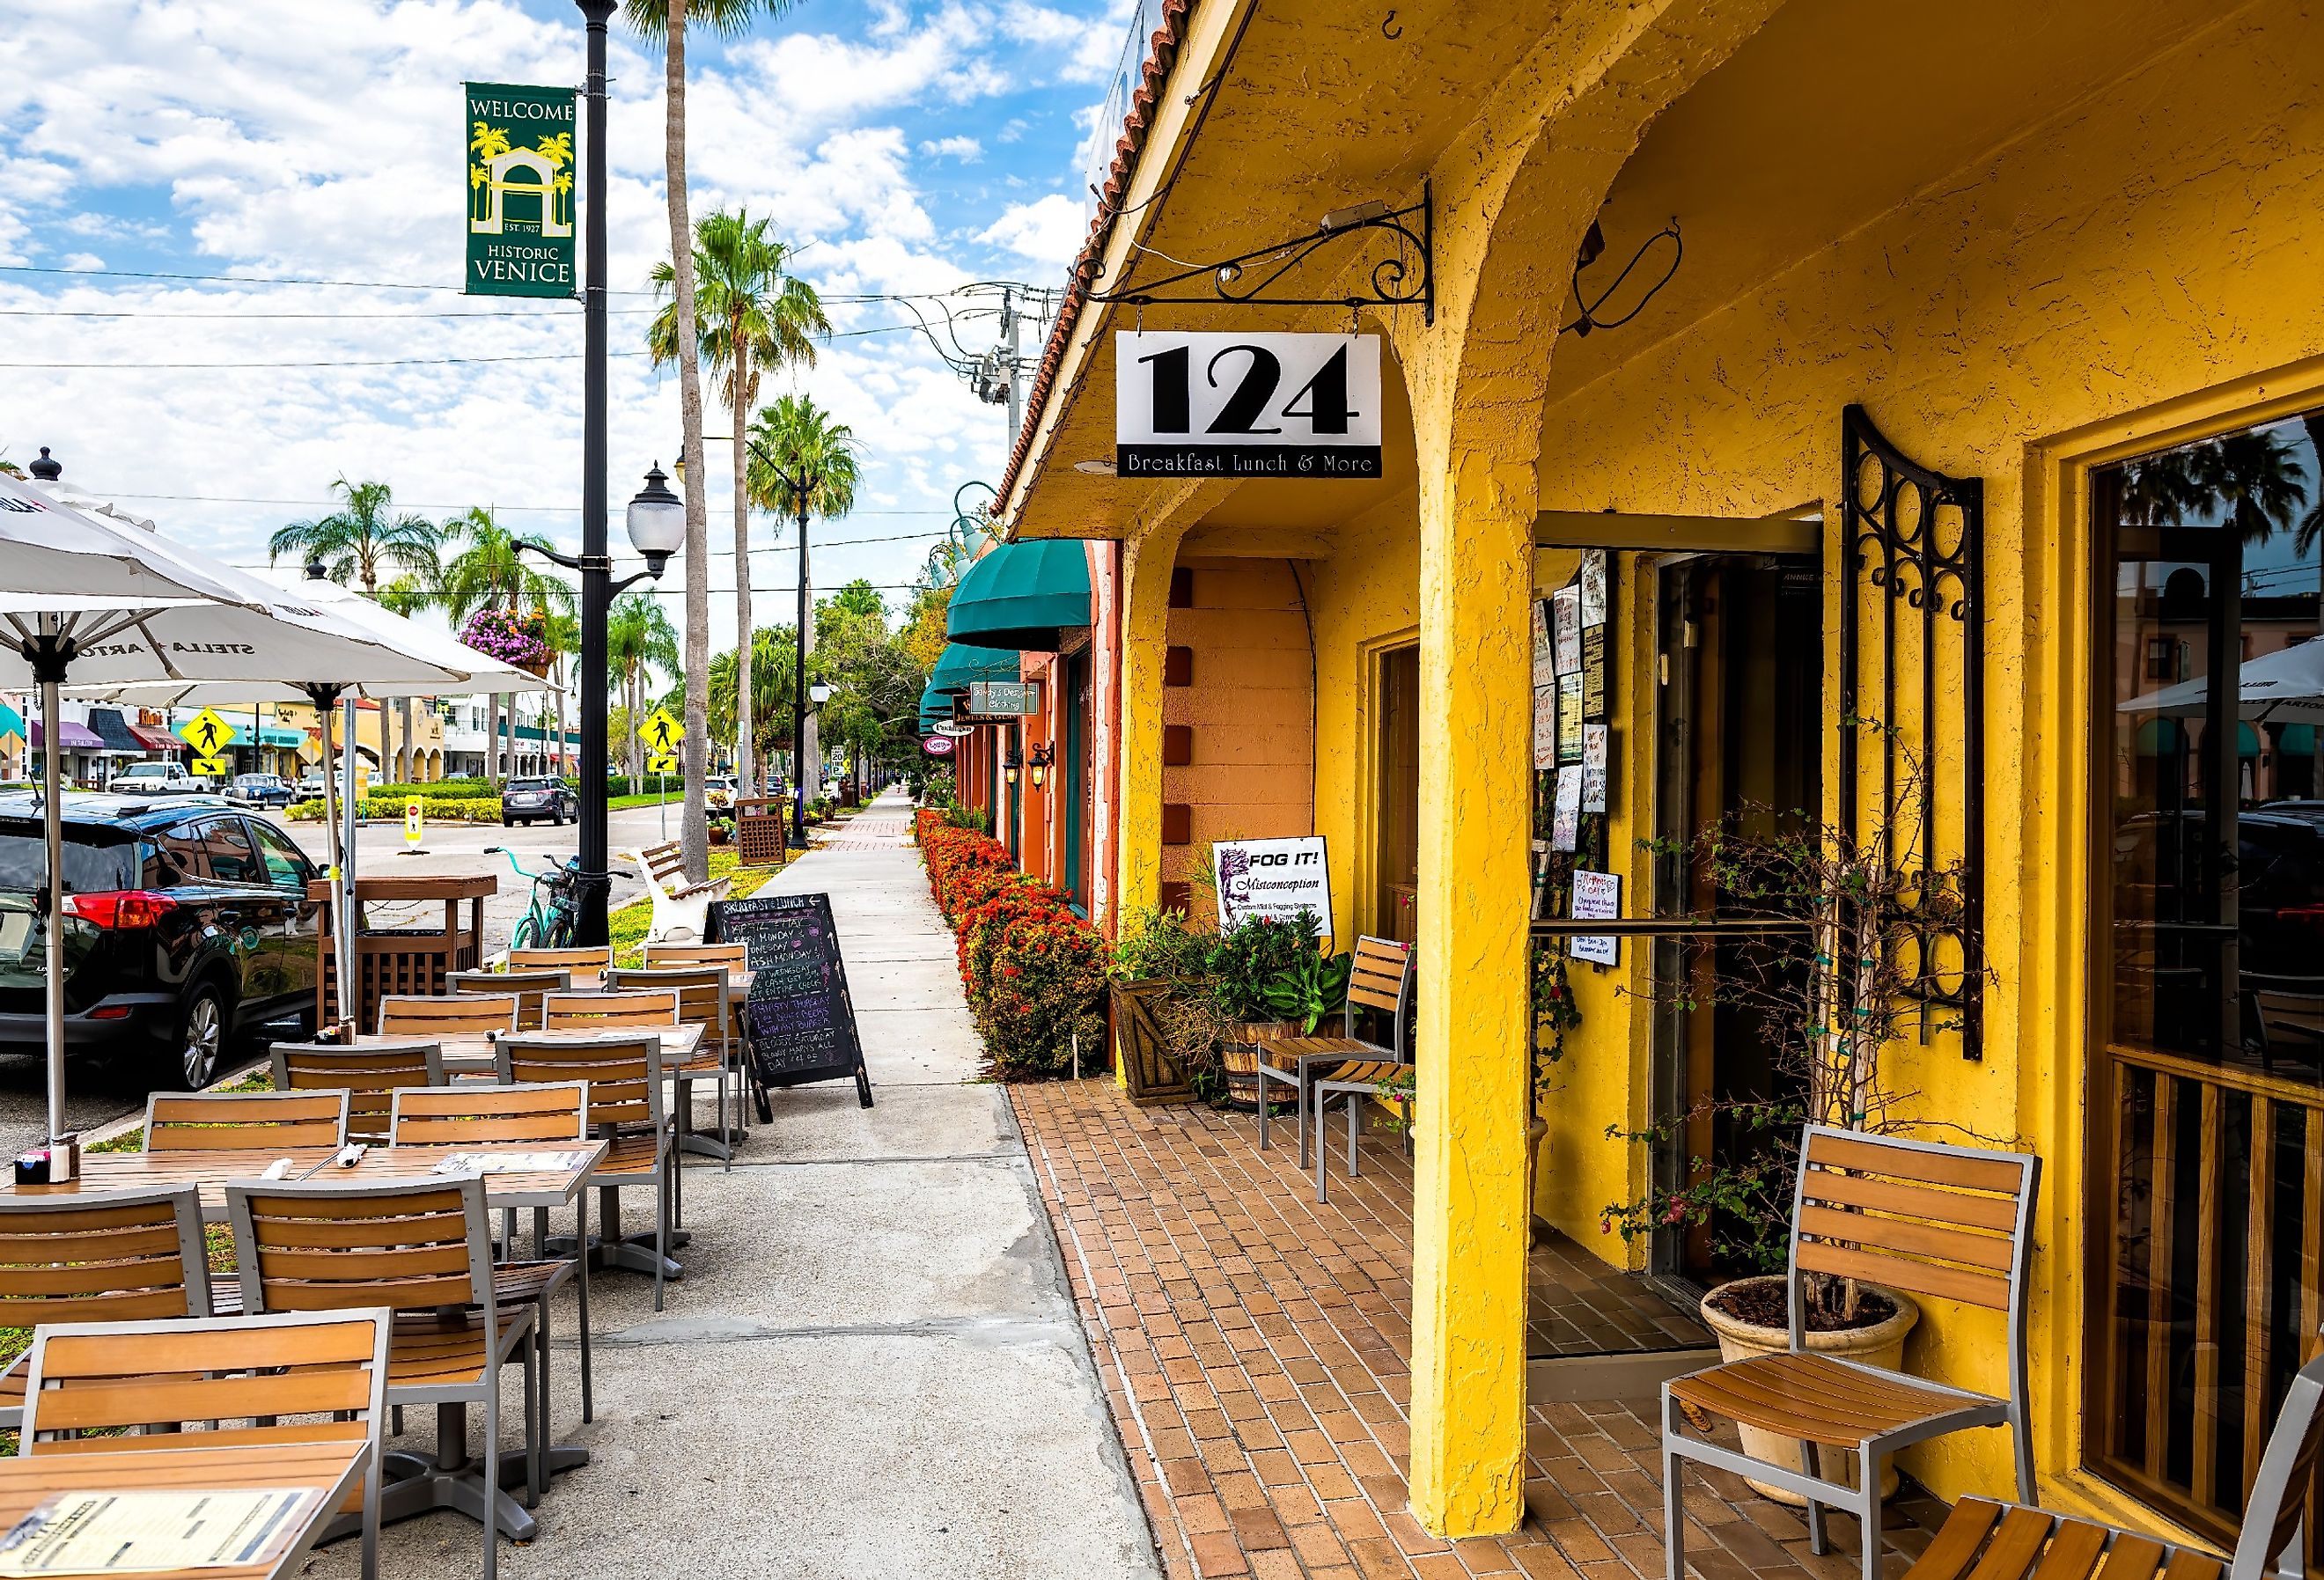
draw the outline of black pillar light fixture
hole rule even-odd
[[[583,552],[570,557],[533,540],[520,540],[519,546],[579,574],[582,672],[577,836],[578,902],[574,941],[584,947],[604,943],[608,937],[606,902],[610,886],[607,815],[608,725],[605,685],[607,628],[613,599],[643,578],[659,579],[686,541],[686,511],[683,500],[670,490],[657,460],[645,476],[642,487],[626,507],[626,527],[632,546],[645,562],[643,569],[614,581],[606,546],[604,512],[585,512]]]
[[[1038,743],[1029,750],[1029,781],[1032,788],[1038,790],[1045,786],[1048,769],[1054,762],[1054,747],[1050,743]]]
[[[1012,737],[1002,763],[1006,783],[1013,788],[1019,781],[1019,771],[1026,765]]]

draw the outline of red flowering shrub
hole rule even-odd
[[[1102,1010],[1109,948],[1095,929],[1072,911],[1067,896],[1018,872],[1001,844],[975,831],[939,825],[923,829],[922,854],[936,903],[956,932],[958,964],[968,999],[984,1042],[991,1073],[1001,1079],[1040,1078],[1067,1070],[1075,1031],[1093,1058],[1102,1058],[1104,1046]]]

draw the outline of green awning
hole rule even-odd
[[[947,645],[935,668],[927,689],[931,693],[964,692],[970,685],[981,682],[1014,682],[1019,679],[1019,651],[973,647],[955,642]]]
[[[21,739],[29,739],[29,731],[22,716],[14,707],[0,702],[0,735],[14,735]]]
[[[1079,540],[1032,540],[1001,545],[974,562],[961,578],[949,605],[948,635],[954,642],[985,649],[1056,652],[1064,632],[1090,624],[1091,591],[1085,547]]]
[[[2280,755],[2293,758],[2310,757],[2316,754],[2317,732],[2314,725],[2301,723],[2280,726],[2275,749]]]

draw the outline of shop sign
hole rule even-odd
[[[466,148],[467,217],[465,291],[466,294],[570,299],[578,294],[574,172],[577,91],[568,88],[468,82],[465,87],[463,134]]]
[[[967,688],[967,711],[971,716],[986,717],[1030,716],[1038,711],[1038,682],[971,682]]]
[[[1381,476],[1381,382],[1379,337],[1360,335],[1161,331],[1118,333],[1115,337],[1117,402],[1117,475],[1122,477],[1377,478]]]
[[[1291,919],[1303,910],[1313,912],[1328,933],[1333,915],[1325,839],[1321,836],[1216,842],[1213,847],[1219,926],[1223,932],[1251,918]]]
[[[935,735],[924,738],[921,743],[924,754],[936,757],[951,756],[955,747],[952,737],[943,735]]]

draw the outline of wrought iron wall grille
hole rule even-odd
[[[1840,638],[1839,820],[1853,839],[1868,845],[1868,830],[1886,829],[1886,846],[1914,879],[1883,930],[1910,997],[1920,1004],[1922,1041],[1943,1022],[1959,1024],[1965,1058],[1982,1058],[1980,1015],[1986,966],[1982,945],[1983,681],[1982,482],[1947,476],[1911,461],[1878,431],[1861,407],[1849,404],[1843,412],[1842,528],[1846,572]]]

